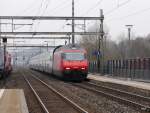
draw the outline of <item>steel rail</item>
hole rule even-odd
[[[82,113],[89,113],[87,111],[82,108],[72,101],[66,97],[64,96],[52,87],[47,84],[43,81],[41,80],[37,77],[35,77],[31,72],[31,76],[40,82],[44,85],[49,89],[59,96],[60,97],[65,101],[69,103],[72,107]]]
[[[143,100],[148,101],[150,102],[150,98],[148,97],[143,96],[141,95],[135,94],[128,92],[117,89],[112,88],[105,86],[98,85],[94,83],[89,82],[85,84],[87,84],[95,87],[102,88],[107,89],[105,90],[110,90],[116,92],[121,93],[125,95],[127,95],[138,98]]]
[[[26,77],[23,75],[24,78],[27,83],[36,97],[42,108],[45,112],[45,113],[49,113],[48,109],[46,107],[42,101],[39,96],[34,89]]]
[[[130,100],[119,97],[109,93],[107,93],[103,91],[98,90],[91,88],[88,87],[82,84],[72,84],[72,85],[85,89],[96,93],[99,94],[103,95],[112,99],[115,101],[118,101],[122,103],[127,103],[125,104],[131,105],[135,107],[140,110],[149,112],[150,110],[150,106],[145,105],[135,102],[134,102]]]

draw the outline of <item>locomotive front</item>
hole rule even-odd
[[[64,78],[72,79],[73,80],[82,80],[86,79],[88,72],[88,63],[86,55],[86,51],[84,50],[79,50],[74,49],[67,51],[67,50],[62,53],[62,62],[63,74]]]

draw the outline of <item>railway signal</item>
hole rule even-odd
[[[3,38],[3,43],[7,43],[7,38]]]

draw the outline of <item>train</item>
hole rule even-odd
[[[58,46],[52,50],[47,52],[42,53],[31,58],[29,62],[29,67],[32,69],[47,73],[63,79],[66,80],[76,80],[81,81],[86,79],[87,78],[88,70],[88,65],[87,54],[86,50],[78,45],[72,44],[67,44],[69,45]]]
[[[1,79],[9,75],[10,75],[10,74],[12,71],[12,67],[11,60],[12,58],[10,53],[6,52],[5,57],[4,54],[4,48],[1,47],[0,50],[0,79]]]

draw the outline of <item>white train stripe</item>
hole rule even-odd
[[[0,99],[1,99],[5,90],[6,89],[1,89],[0,92]]]

